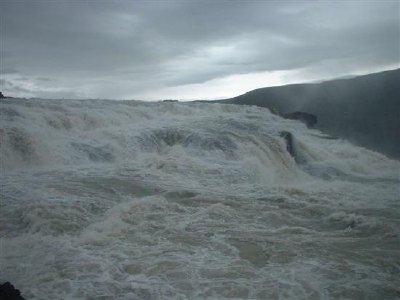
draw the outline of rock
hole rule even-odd
[[[317,122],[317,117],[314,115],[309,113],[297,111],[289,114],[283,115],[283,117],[287,119],[298,120],[306,124],[309,128],[314,126]]]
[[[304,156],[296,148],[296,143],[295,138],[292,133],[286,131],[282,131],[281,133],[280,131],[280,136],[284,139],[286,144],[286,148],[288,152],[293,158],[297,164],[302,165],[303,165],[307,162]]]
[[[295,158],[295,156],[293,144],[293,136],[290,132],[284,131],[280,133],[280,136],[283,137],[286,143],[286,148],[290,155]]]
[[[5,282],[4,284],[0,285],[0,299],[3,300],[25,300],[21,295],[20,291],[13,286],[10,282]]]

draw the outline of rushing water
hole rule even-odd
[[[0,282],[10,281],[29,299],[395,299],[399,299],[400,242],[399,163],[345,141],[332,139],[295,121],[281,119],[263,108],[199,103],[143,103],[139,102],[22,100],[14,99],[0,102],[1,119]],[[293,137],[293,156],[289,153],[282,132],[290,132]]]

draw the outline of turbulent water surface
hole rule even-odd
[[[62,101],[9,99],[0,103],[1,124],[0,282],[10,281],[29,299],[331,299],[399,299],[400,241],[399,163],[381,155],[326,136],[295,121],[281,119],[263,108],[199,103],[155,103],[96,101]],[[293,137],[292,156],[282,132],[289,132]]]

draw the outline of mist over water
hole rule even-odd
[[[0,282],[10,281],[29,299],[356,299],[395,299],[399,297],[400,241],[399,162],[341,140],[332,140],[319,131],[307,129],[302,123],[283,119],[259,107],[196,103],[146,103],[130,101],[64,101],[11,99],[0,102],[1,213],[0,218]],[[293,155],[289,153],[282,132],[289,132],[293,137]]]

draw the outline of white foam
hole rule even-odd
[[[400,212],[398,186],[399,163],[374,152],[353,145],[345,141],[325,139],[318,131],[307,129],[303,124],[273,115],[265,108],[197,103],[147,103],[133,102],[25,100],[13,99],[0,102],[1,152],[0,281],[11,281],[27,299],[75,299],[80,298],[145,299],[263,299],[274,298],[297,299],[322,298],[395,298],[397,291],[399,227]],[[295,158],[288,152],[285,140],[279,135],[283,130],[293,135]]]

